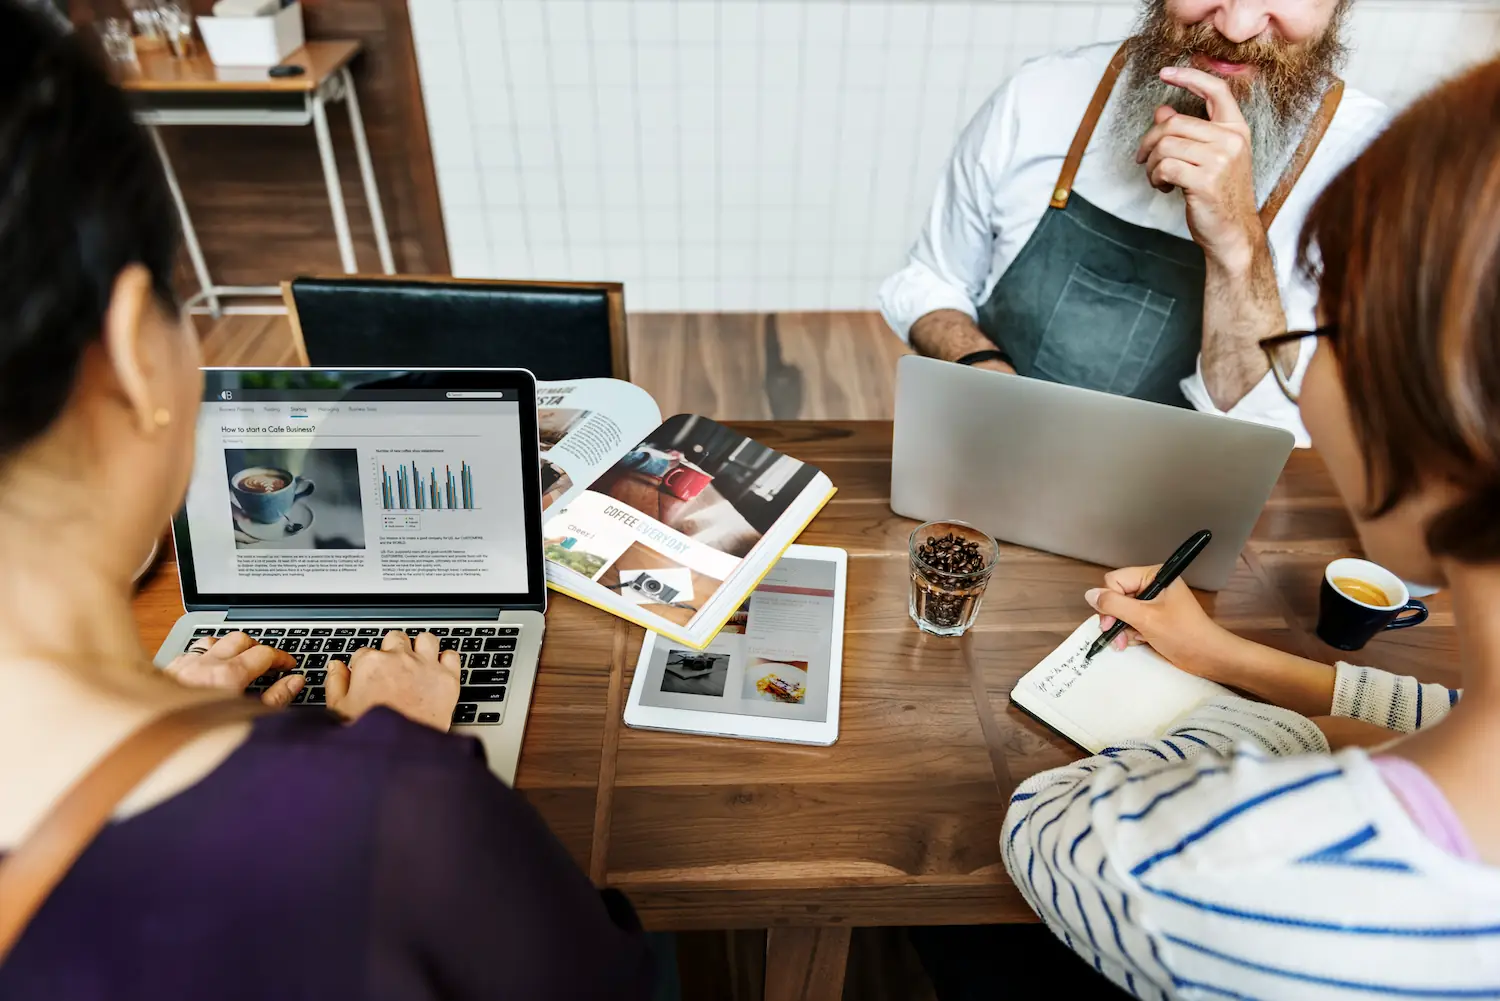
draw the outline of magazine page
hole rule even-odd
[[[692,627],[720,588],[816,480],[827,481],[816,468],[775,451],[707,418],[680,414],[665,421],[544,524],[545,548],[551,580],[588,598],[592,584],[621,600],[639,614],[631,616],[653,628],[652,620],[679,627]]]
[[[636,667],[647,674],[639,702],[643,706],[820,722],[827,720],[835,606],[836,563],[788,556],[777,562],[723,629],[704,650],[697,651],[660,639],[653,646],[650,661]]]
[[[543,510],[561,509],[615,462],[632,443],[639,441],[661,422],[660,410],[652,397],[638,386],[615,379],[586,379],[567,382],[538,384],[538,429],[540,441]]]

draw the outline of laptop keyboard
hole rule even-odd
[[[260,625],[249,623],[232,627],[206,627],[195,629],[187,645],[205,636],[223,637],[233,632],[244,632],[258,642],[285,650],[296,660],[295,669],[268,672],[253,681],[246,692],[258,695],[287,674],[301,674],[307,680],[292,702],[294,706],[326,706],[327,663],[334,658],[346,663],[353,652],[368,647],[378,648],[387,631],[403,631],[411,638],[428,631],[438,637],[441,649],[457,651],[461,659],[460,696],[451,722],[466,725],[496,725],[503,721],[506,695],[520,628],[515,626],[480,625],[460,626],[449,625],[413,626],[405,624],[382,626],[351,625],[314,626]]]

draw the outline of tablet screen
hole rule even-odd
[[[658,636],[652,647],[639,703],[643,707],[678,709],[800,721],[826,722],[829,714],[829,684],[836,605],[836,563],[788,556],[777,562],[706,650],[694,651]]]

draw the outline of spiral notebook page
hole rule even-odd
[[[1224,687],[1181,671],[1148,647],[1139,644],[1120,651],[1110,649],[1085,662],[1086,650],[1101,633],[1098,615],[1082,623],[1074,633],[1017,683],[1011,694],[1011,701],[1093,754],[1122,740],[1158,738],[1174,721],[1210,699],[1233,693]]]

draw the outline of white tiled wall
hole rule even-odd
[[[463,276],[623,280],[631,310],[869,309],[879,280],[903,261],[954,137],[978,105],[1022,60],[1058,48],[1125,36],[1138,0],[509,0],[409,0],[454,272]],[[1398,105],[1447,73],[1500,49],[1500,0],[1356,0],[1348,75],[1353,84]]]

